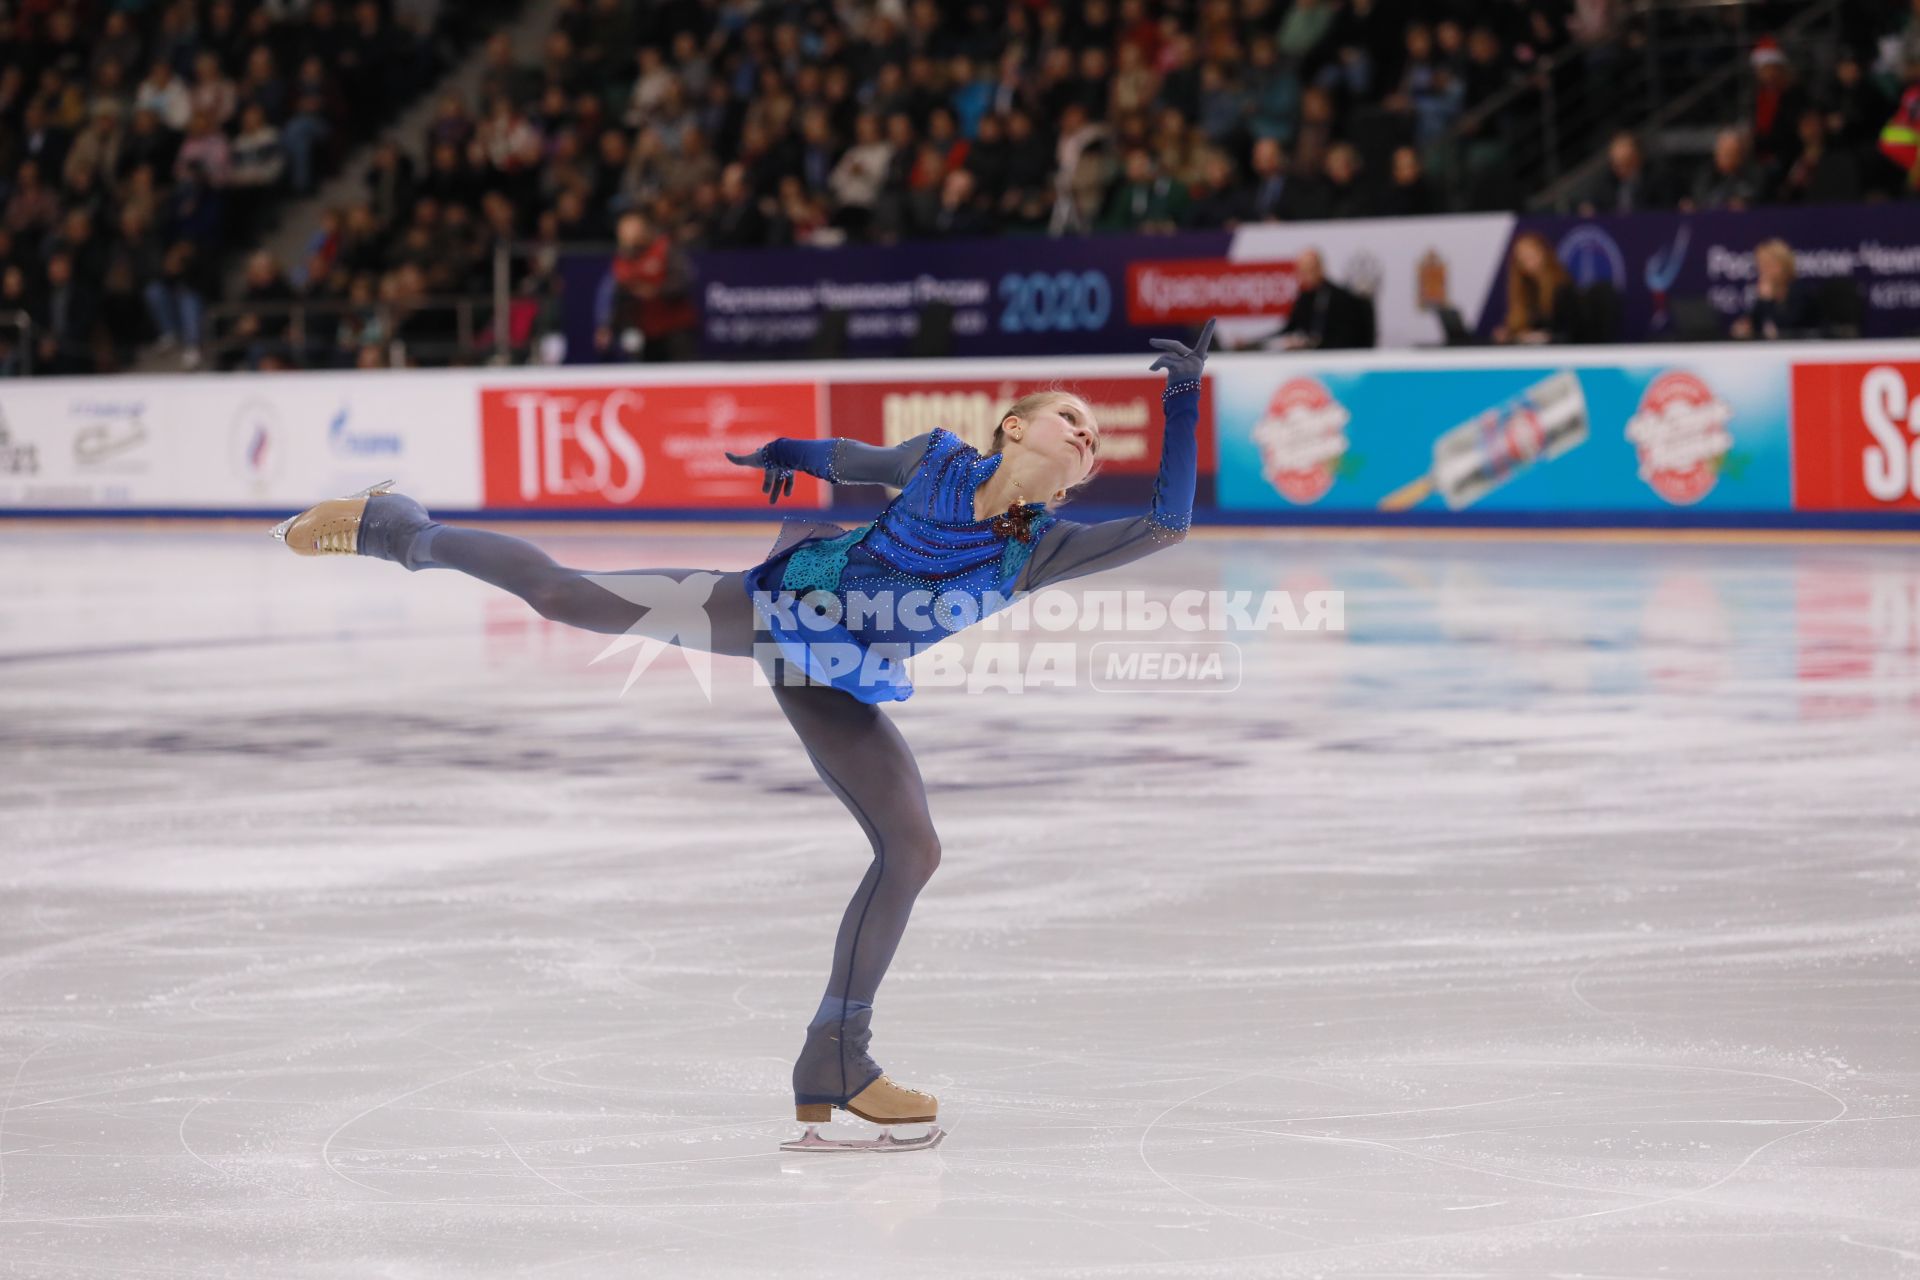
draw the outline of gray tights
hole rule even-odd
[[[877,988],[895,953],[917,895],[939,865],[940,849],[920,772],[908,744],[885,711],[826,685],[793,683],[777,671],[771,691],[822,779],[858,822],[872,847],[872,861],[843,916],[837,936],[828,986],[793,1074],[797,1102],[842,1102],[858,1092],[880,1072],[866,1051],[870,1010]],[[400,544],[394,557],[411,569],[450,568],[507,590],[553,621],[605,634],[644,633],[675,644],[690,645],[684,609],[642,602],[660,598],[643,587],[664,585],[675,604],[698,597],[698,578],[715,577],[704,605],[709,652],[746,657],[755,653],[756,618],[739,573],[665,569],[602,574],[566,568],[523,538],[433,523]]]

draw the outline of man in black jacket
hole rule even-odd
[[[1271,344],[1283,350],[1328,350],[1370,347],[1374,344],[1366,301],[1325,277],[1323,260],[1317,250],[1306,249],[1295,259],[1295,273],[1299,289],[1285,327]]]

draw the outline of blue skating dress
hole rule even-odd
[[[788,663],[866,703],[904,700],[913,694],[904,661],[1042,586],[1128,562],[1182,538],[1190,523],[1197,471],[1198,382],[1171,384],[1163,397],[1166,431],[1151,511],[1139,517],[1086,524],[1056,517],[1037,502],[983,521],[974,517],[975,494],[1005,460],[1001,454],[983,455],[943,428],[886,449],[848,440],[774,440],[765,449],[769,461],[839,483],[884,483],[901,490],[873,521],[853,528],[805,518],[787,520],[769,558],[745,573],[745,586],[763,626]]]

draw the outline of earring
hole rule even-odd
[[[1066,495],[1066,489],[1059,489],[1053,496],[1055,502],[1063,500]]]

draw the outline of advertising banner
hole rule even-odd
[[[1477,214],[1397,219],[1357,219],[1334,222],[1262,223],[1243,226],[1234,235],[1230,255],[1235,263],[1293,263],[1309,249],[1320,255],[1327,278],[1373,301],[1379,348],[1439,347],[1446,339],[1436,308],[1444,304],[1455,306],[1467,327],[1478,325],[1507,251],[1516,218],[1509,214]],[[1279,327],[1273,323],[1224,319],[1220,331],[1230,348],[1270,337]]]
[[[764,507],[760,473],[725,460],[777,437],[838,436],[889,445],[942,426],[986,450],[1005,407],[1031,390],[1060,385],[1089,399],[1103,431],[1102,469],[1074,501],[1124,511],[1147,501],[1160,463],[1162,380],[1135,355],[1105,358],[795,363],[663,370],[645,367],[0,380],[0,511],[285,513],[384,479],[444,513],[716,511],[751,515]],[[1401,512],[1421,517],[1590,523],[1827,523],[1920,526],[1920,358],[1906,345],[1832,342],[1511,349],[1388,355],[1354,353],[1224,354],[1211,362],[1201,407],[1198,507],[1258,518],[1390,522]],[[782,509],[872,504],[872,489],[841,490],[802,474]]]
[[[725,452],[748,453],[775,437],[813,438],[820,430],[817,383],[651,384],[636,382],[601,386],[524,383],[482,387],[478,393],[484,505],[497,508],[657,508],[766,506],[761,473],[729,462]],[[827,497],[826,483],[801,474],[787,503],[794,506],[823,506]]]
[[[1792,503],[1787,366],[1728,356],[1677,359],[1671,350],[1661,362],[1629,365],[1454,368],[1318,368],[1297,358],[1236,362],[1214,376],[1219,447],[1218,503],[1228,511],[1307,509],[1357,513],[1454,512],[1642,513],[1663,511],[1786,512]]]
[[[1852,279],[1859,292],[1861,337],[1903,337],[1920,334],[1920,219],[1910,205],[1893,203],[1829,208],[1801,207],[1694,213],[1654,213],[1586,218],[1524,216],[1515,230],[1543,233],[1578,283],[1610,282],[1622,298],[1622,341],[1660,340],[1672,331],[1672,298],[1705,298],[1726,322],[1750,306],[1756,277],[1752,250],[1767,239],[1782,238],[1795,251],[1798,276],[1816,289],[1833,279]],[[1477,321],[1480,334],[1489,335],[1505,316],[1503,266]]]
[[[812,348],[830,311],[846,315],[846,352],[851,358],[907,355],[928,304],[952,307],[951,355],[960,356],[1126,353],[1142,350],[1146,341],[1220,317],[1222,351],[1272,338],[1287,318],[1296,291],[1295,262],[1308,249],[1320,253],[1329,278],[1375,301],[1379,346],[1439,345],[1444,336],[1434,308],[1443,301],[1457,307],[1469,327],[1480,321],[1516,221],[1510,214],[1247,225],[1237,230],[1164,236],[1015,237],[887,246],[699,252],[692,255],[704,355],[724,359],[802,356]],[[562,259],[569,363],[594,363],[592,303],[610,262],[607,254],[571,254]]]
[[[952,307],[952,354],[960,356],[1134,351],[1144,349],[1148,337],[1166,333],[1165,325],[1143,330],[1129,318],[1127,267],[1134,258],[1224,258],[1230,238],[1221,233],[1157,237],[1013,238],[826,250],[710,252],[695,254],[705,353],[718,358],[806,352],[829,311],[845,313],[848,355],[900,355],[916,334],[924,307],[937,302]]]
[[[427,503],[467,509],[479,503],[479,475],[471,412],[453,383],[432,375],[374,373],[353,377],[293,374],[102,378],[0,381],[0,508],[135,509],[295,507],[392,478]]]
[[[1887,361],[1868,363],[1796,364],[1792,371],[1796,508],[1811,511],[1920,510],[1920,361]]]

